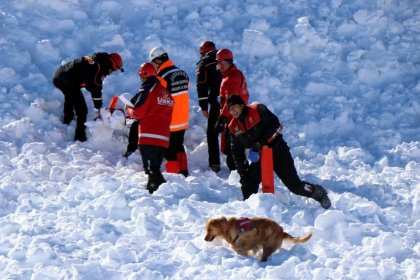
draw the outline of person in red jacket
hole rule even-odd
[[[188,166],[187,155],[184,146],[184,138],[185,132],[189,125],[189,78],[186,72],[175,66],[172,60],[170,60],[167,51],[162,47],[156,47],[151,50],[149,54],[149,60],[157,69],[158,76],[164,79],[167,83],[167,88],[174,99],[175,103],[170,128],[170,142],[169,147],[165,155],[166,161],[165,167],[167,172],[172,173],[176,173],[183,174],[186,178],[188,175]]]
[[[215,128],[217,132],[222,133],[222,142],[221,144],[223,153],[226,155],[226,161],[227,165],[230,170],[235,170],[236,168],[232,155],[230,147],[230,139],[227,125],[232,118],[226,105],[227,98],[232,95],[237,95],[241,97],[245,104],[247,104],[249,99],[249,92],[248,92],[246,80],[243,74],[236,66],[233,62],[233,53],[228,49],[220,49],[216,55],[217,67],[222,73],[222,79],[220,89],[220,115],[216,123]]]
[[[319,202],[324,209],[328,209],[332,206],[326,191],[322,186],[303,181],[299,178],[288,146],[281,133],[282,126],[278,119],[265,105],[254,103],[250,105],[245,105],[243,99],[238,96],[232,95],[227,100],[227,106],[229,111],[233,118],[229,124],[229,128],[232,145],[232,152],[236,167],[241,179],[240,179],[243,196],[245,200],[253,194],[258,192],[259,185],[261,182],[261,169],[260,156],[255,157],[250,165],[245,155],[245,149],[251,149],[253,152],[260,153],[262,146],[266,145],[272,148],[273,164],[274,171],[288,189],[295,194],[312,198]]]
[[[115,71],[121,70],[121,72],[124,72],[121,55],[114,53],[110,53],[99,52],[89,56],[85,56],[67,63],[61,66],[54,72],[53,83],[57,88],[61,90],[64,95],[64,111],[63,123],[68,125],[73,120],[75,111],[77,117],[74,141],[87,141],[85,127],[88,111],[86,103],[82,93],[81,88],[88,90],[91,94],[95,110],[95,119],[100,118],[100,110],[102,106],[102,85],[105,77]]]
[[[128,117],[138,120],[138,144],[142,159],[145,172],[148,176],[147,190],[152,194],[165,180],[160,169],[164,155],[169,146],[170,132],[170,126],[174,104],[174,100],[171,95],[166,89],[165,82],[157,76],[156,68],[150,63],[143,63],[139,70],[139,75],[142,81],[142,86],[138,93],[134,107],[126,107]]]

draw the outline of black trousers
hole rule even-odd
[[[127,151],[132,152],[136,151],[138,146],[138,126],[139,122],[140,121],[136,120],[131,124],[129,132],[128,139]]]
[[[160,170],[164,155],[167,149],[159,146],[140,144],[139,148],[143,163],[143,166],[146,174],[156,173],[161,174]]]
[[[274,141],[272,145],[273,153],[273,167],[274,171],[288,189],[295,194],[307,197],[311,197],[311,192],[305,190],[304,187],[305,183],[302,182],[298,176],[290,150],[287,144],[280,134]],[[258,192],[259,185],[261,182],[261,163],[259,162],[251,163],[245,176],[241,177],[242,192],[245,200],[251,195]]]
[[[74,117],[74,111],[76,114],[77,119],[76,122],[76,131],[75,140],[80,140],[85,138],[85,123],[87,119],[88,109],[82,92],[79,87],[72,87],[61,81],[60,76],[56,76],[58,77],[54,77],[53,82],[56,87],[61,90],[64,96],[63,121],[65,124],[69,124]]]
[[[184,140],[185,130],[180,130],[178,131],[172,132],[170,133],[170,137],[169,146],[166,152],[164,157],[168,160],[171,161],[176,161],[178,160],[177,155],[179,152],[185,152],[184,144]]]
[[[207,123],[207,130],[206,132],[207,136],[208,150],[209,162],[209,166],[212,165],[220,165],[220,153],[219,140],[219,136],[215,129],[215,125],[220,114],[220,106],[218,103],[214,105],[210,105],[209,116]]]
[[[59,80],[54,79],[54,85],[61,90],[64,95],[64,107],[63,111],[64,115],[64,118],[73,118],[75,111],[77,118],[77,126],[82,125],[86,122],[88,110],[83,94],[80,89],[81,88],[76,87],[72,88],[71,87],[67,87],[60,83]]]

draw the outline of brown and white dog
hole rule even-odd
[[[259,217],[249,218],[236,218],[232,217],[227,219],[226,217],[208,219],[206,226],[206,235],[204,239],[209,242],[214,240],[216,237],[220,237],[230,244],[233,250],[239,254],[245,256],[255,255],[258,251],[262,249],[261,263],[262,262],[266,261],[269,256],[281,247],[283,240],[289,241],[295,244],[300,244],[306,242],[311,238],[312,234],[311,232],[302,237],[294,237],[283,231],[283,228],[276,222],[267,218]]]

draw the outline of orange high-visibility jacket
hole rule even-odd
[[[171,94],[175,102],[175,103],[172,115],[172,119],[170,127],[171,132],[177,131],[184,130],[188,128],[189,115],[189,78],[186,72],[178,68],[174,64],[171,60],[167,60],[159,66],[158,71],[158,76],[164,79],[167,83],[167,89]]]

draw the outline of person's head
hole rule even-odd
[[[124,72],[123,64],[121,56],[117,53],[111,53],[109,56],[109,61],[111,62],[112,66],[111,70],[114,71],[116,71],[121,70],[119,71]]]
[[[245,104],[242,98],[238,95],[230,95],[227,99],[227,100],[226,104],[229,110],[229,112],[234,118],[238,118],[241,114],[245,106]]]
[[[217,67],[221,72],[225,72],[230,68],[233,63],[233,56],[232,52],[228,49],[221,49],[216,53],[216,57]]]
[[[211,41],[203,41],[200,45],[200,50],[199,48],[200,54],[201,55],[202,55],[210,51],[216,50],[216,48],[215,44]]]
[[[142,81],[144,81],[148,78],[153,76],[157,76],[157,72],[155,66],[151,63],[145,62],[147,63],[143,63],[140,67],[138,73]]]
[[[156,66],[160,66],[161,64],[169,59],[168,53],[166,51],[163,47],[159,46],[152,49],[149,54],[149,58],[150,62],[154,64]]]

